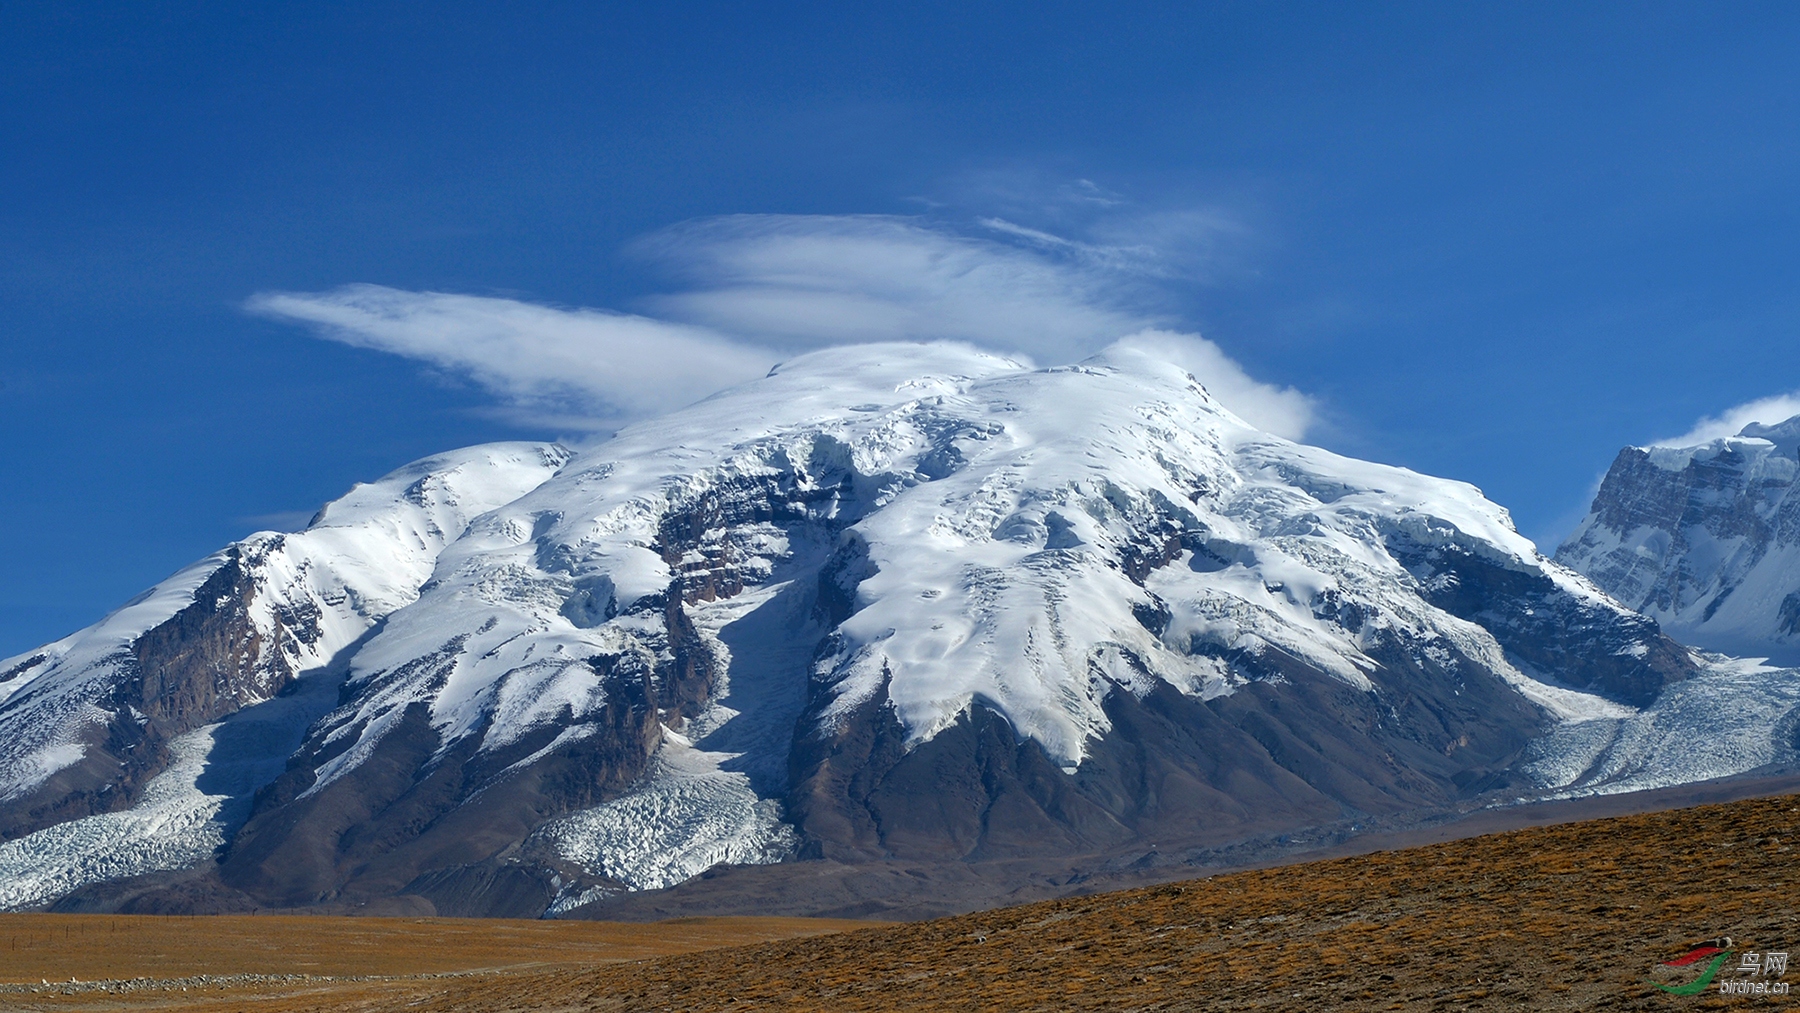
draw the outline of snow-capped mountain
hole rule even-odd
[[[375,905],[447,913],[561,914],[620,892],[676,885],[719,863],[1060,860],[1141,850],[1147,842],[1224,842],[1354,817],[1407,811],[1509,786],[1527,792],[1586,785],[1594,738],[1545,735],[1577,725],[1618,730],[1709,670],[1645,619],[1538,552],[1476,488],[1297,445],[1247,426],[1181,369],[1123,345],[1074,367],[1039,369],[956,345],[878,345],[826,350],[575,453],[549,445],[483,446],[419,463],[329,506],[305,533],[257,536],[181,574],[100,625],[5,666],[11,694],[0,713],[7,777],[31,800],[69,796],[64,771],[92,769],[90,797],[117,791],[121,802],[7,811],[0,848],[0,905],[27,906],[71,893],[86,905],[161,904],[171,869],[201,868],[203,906]],[[214,686],[204,708],[178,692],[164,759],[121,781],[113,729],[157,727],[141,685]],[[70,731],[33,739],[43,713]]]
[[[1741,656],[1767,657],[1784,664],[1800,663],[1800,415],[1776,425],[1749,424],[1738,435],[1691,447],[1628,447],[1621,451],[1605,478],[1587,517],[1556,553],[1558,560],[1584,573],[1618,600],[1658,620],[1666,631],[1686,643]]]

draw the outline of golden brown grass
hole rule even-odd
[[[0,914],[0,982],[39,986],[36,991],[0,990],[0,1009],[239,1008],[248,1002],[273,1010],[289,1008],[286,1001],[311,996],[372,997],[447,975],[496,975],[576,968],[867,927],[872,923],[800,918],[689,918],[650,924],[564,921],[278,916],[159,917],[141,916]],[[92,982],[152,979],[130,988],[96,989]],[[260,976],[305,976],[305,980],[281,982],[247,980]],[[336,1008],[336,1000],[320,998],[321,1005],[298,1008]],[[218,983],[193,981],[203,977],[226,979]]]

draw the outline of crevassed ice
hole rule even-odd
[[[1596,719],[1563,724],[1532,745],[1529,760],[1520,768],[1549,789],[1548,798],[1568,798],[1639,791],[1736,775],[1794,757],[1793,738],[1800,713],[1800,669],[1778,669],[1715,657],[1696,678],[1670,685],[1652,705],[1629,717]]]
[[[172,740],[172,765],[147,784],[141,802],[131,810],[100,814],[59,824],[0,845],[0,909],[16,910],[44,904],[86,884],[155,872],[189,868],[209,858],[224,842],[224,829],[236,814],[222,811],[231,797],[203,792],[195,784],[203,773],[218,725],[209,725]],[[248,807],[247,796],[238,805]]]
[[[636,890],[658,889],[678,884],[717,864],[771,864],[791,856],[797,841],[792,827],[781,821],[779,802],[758,798],[744,773],[719,769],[718,764],[732,755],[695,750],[681,737],[669,732],[649,774],[635,791],[617,800],[555,820],[538,829],[533,836],[549,844],[558,856]]]

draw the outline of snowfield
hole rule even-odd
[[[1197,697],[1232,692],[1226,665],[1207,647],[1236,652],[1286,649],[1364,688],[1365,637],[1450,638],[1510,669],[1521,687],[1569,715],[1606,710],[1606,701],[1541,684],[1509,666],[1485,632],[1420,602],[1411,573],[1382,548],[1381,535],[1395,530],[1424,545],[1453,545],[1603,600],[1585,580],[1544,559],[1474,487],[1342,457],[1263,434],[1234,417],[1179,368],[1121,349],[1071,368],[1039,370],[956,346],[868,346],[813,354],[667,418],[635,426],[574,458],[555,478],[481,519],[443,553],[432,584],[359,652],[352,683],[380,687],[335,720],[365,741],[381,736],[408,702],[425,702],[448,740],[479,733],[487,749],[509,744],[534,725],[590,714],[604,701],[586,656],[665,649],[632,606],[664,593],[685,567],[717,569],[759,583],[787,558],[787,536],[764,521],[736,525],[671,563],[661,527],[673,515],[753,487],[824,494],[802,512],[858,570],[852,606],[814,676],[829,682],[838,701],[827,720],[883,692],[915,743],[929,740],[982,698],[1069,768],[1107,728],[1100,700],[1160,678]],[[1377,611],[1368,628],[1344,630],[1318,618],[1311,605],[1327,591],[1356,595]],[[1149,542],[1176,557],[1141,586],[1118,561]],[[1171,620],[1162,637],[1146,628],[1138,613],[1167,609]]]

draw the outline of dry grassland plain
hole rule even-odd
[[[1706,962],[1678,969],[1658,966],[1703,940],[1731,935],[1733,955],[1717,981],[1736,980],[1741,953],[1800,949],[1799,795],[1534,828],[1413,848],[1041,903],[925,922],[887,925],[784,919],[697,919],[649,924],[275,917],[157,918],[33,915],[0,916],[0,981],[0,1008],[27,1010],[438,1011],[648,1011],[1169,1010],[1730,1009],[1789,1005],[1790,999],[1721,995],[1715,985],[1695,996],[1666,995],[1650,982],[1676,986],[1700,977]]]

